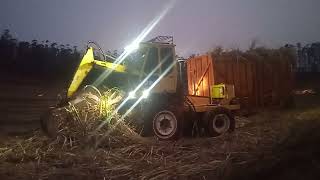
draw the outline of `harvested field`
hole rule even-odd
[[[56,179],[64,177],[68,177],[76,179],[86,178],[99,179],[108,178],[158,179],[178,177],[182,179],[189,178],[194,178],[225,177],[229,172],[233,165],[244,165],[253,161],[263,154],[271,150],[273,141],[277,138],[276,131],[277,127],[268,126],[268,127],[261,129],[255,127],[239,129],[236,133],[217,138],[181,140],[177,142],[158,142],[152,139],[145,139],[132,136],[114,135],[98,148],[94,148],[94,144],[86,144],[78,143],[71,139],[60,137],[53,141],[45,137],[39,132],[28,136],[13,138],[8,142],[2,144],[1,156],[2,162],[6,162],[1,167],[1,174],[13,175],[17,177],[25,178],[27,174],[29,178],[52,179]]]
[[[123,124],[115,132],[110,134],[97,146],[96,141],[91,141],[85,136],[77,137],[64,134],[52,139],[47,138],[43,133],[38,130],[16,136],[2,136],[0,143],[0,179],[127,179],[240,179],[293,179],[307,177],[307,179],[317,179],[317,169],[320,163],[319,151],[317,147],[319,136],[317,130],[320,125],[318,121],[320,114],[320,109],[316,104],[318,95],[299,96],[298,108],[291,110],[268,110],[247,118],[243,117],[237,117],[237,127],[234,133],[215,138],[195,138],[183,139],[173,142],[162,142],[152,138],[144,138],[127,129],[127,125]],[[302,167],[303,171],[299,171]]]
[[[262,161],[277,163],[277,154],[274,154],[274,148],[281,144],[287,144],[290,140],[290,136],[283,136],[291,133],[287,128],[287,118],[296,117],[312,120],[316,114],[311,111],[298,114],[293,114],[289,113],[284,117],[274,112],[272,113],[277,115],[268,116],[269,113],[259,115],[249,120],[245,119],[238,119],[240,126],[235,133],[216,138],[196,139],[185,139],[175,142],[159,142],[153,139],[148,139],[122,134],[113,135],[97,148],[92,144],[84,144],[67,138],[59,137],[54,140],[50,140],[39,132],[34,133],[30,135],[17,137],[12,138],[8,141],[1,143],[1,152],[0,156],[2,161],[0,169],[1,179],[79,179],[170,179],[174,178],[183,179],[214,179],[212,178],[224,179],[228,177],[233,177],[237,170],[252,166],[252,164]],[[259,164],[255,170],[258,170]]]

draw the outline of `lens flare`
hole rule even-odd
[[[150,73],[146,76],[143,80],[132,92],[136,93],[147,81],[162,65],[165,61],[166,61],[169,56],[167,56],[163,59],[166,59],[166,60],[161,61]],[[116,113],[120,110],[119,109],[123,107],[126,102],[131,98],[127,97],[115,110],[115,114]]]
[[[160,78],[157,78],[155,82],[147,89],[144,91],[150,92],[159,82],[173,67],[176,63],[177,62],[173,62],[159,77]],[[121,116],[121,117],[114,126],[116,127],[120,122],[124,120],[126,116],[128,116],[131,111],[145,98],[142,95],[126,112],[125,114]],[[110,129],[109,131],[106,133],[110,133]]]
[[[134,90],[129,93],[128,97],[125,98],[122,102],[114,111],[111,116],[112,118],[128,101],[129,100],[133,98],[129,97],[134,94],[138,91],[149,78],[158,70],[165,61],[163,61],[157,65],[148,75]],[[107,117],[107,119],[100,124],[96,130],[97,131],[105,125],[110,119],[109,118],[111,117]],[[165,58],[167,58],[166,56]],[[130,94],[131,92],[131,95]]]
[[[130,93],[129,91],[128,97],[129,99],[133,99],[136,98],[136,92],[135,91],[131,91]]]
[[[138,49],[139,48],[139,44],[131,44],[129,45],[124,48],[126,50],[124,51],[131,52],[132,52]]]
[[[146,90],[144,90],[142,94],[142,98],[146,98],[145,99],[149,96],[150,92],[148,89]]]
[[[121,117],[116,123],[113,127],[117,127],[118,124],[124,120],[126,116],[128,116],[131,111],[142,101],[143,97],[142,95],[126,112],[125,114],[121,116]],[[147,90],[149,91],[156,86],[163,77],[173,68],[176,63],[177,62],[173,62],[156,80]],[[113,129],[109,129],[100,139],[97,143],[96,146],[98,146],[103,139],[111,133]],[[100,126],[96,129],[102,128]],[[102,126],[104,125],[102,124],[100,125]]]
[[[138,47],[138,46],[143,40],[163,18],[169,11],[171,9],[172,9],[176,0],[171,0],[165,7],[158,16],[157,16],[148,24],[146,28],[143,29],[143,30],[133,42],[125,48],[125,51],[116,59],[114,63],[116,68],[116,65],[122,63],[124,59]],[[97,87],[98,86],[111,74],[113,70],[107,70],[101,74],[93,84],[93,85]]]
[[[122,63],[123,60],[138,47],[139,44],[151,31],[160,21],[169,11],[169,10],[173,8],[174,5],[177,0],[172,0],[168,3],[167,3],[163,11],[147,25],[147,26],[131,44],[125,48],[125,50],[114,62],[116,68],[116,65]],[[150,72],[146,78],[139,84],[133,92],[137,92],[150,77],[159,69],[164,61],[162,61],[162,62],[158,64],[156,68]],[[93,84],[93,85],[97,86],[101,84],[112,72],[112,70],[107,70],[101,74]],[[142,95],[126,112],[120,119],[116,124],[115,127],[120,122],[124,120],[124,119],[139,103],[143,99]],[[157,84],[170,69],[174,66],[175,62],[174,63],[166,69],[163,73],[153,84]],[[130,98],[129,99],[129,95],[114,111],[113,113],[116,114],[120,109],[120,108],[124,106]],[[102,127],[103,127],[108,120],[107,118],[105,121],[100,124],[100,126],[95,130],[97,131]],[[152,85],[150,89],[148,87],[149,91],[156,85]],[[111,129],[109,133],[108,131],[105,136],[111,132]]]

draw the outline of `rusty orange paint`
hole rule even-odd
[[[187,66],[188,86],[188,94],[191,95],[210,97],[210,87],[214,84],[213,77],[213,64],[212,59],[211,57],[207,55],[197,57],[193,58],[187,60]]]
[[[293,73],[290,66],[290,60],[288,59],[271,60],[265,59],[259,59],[255,57],[242,58],[230,57],[231,56],[214,58],[210,54],[194,57],[187,60],[188,94],[203,97],[210,97],[210,88],[212,85],[221,83],[234,85],[235,89],[235,94],[240,100],[242,107],[250,109],[251,108],[263,107],[267,105],[276,105],[280,103],[290,96],[293,86]]]

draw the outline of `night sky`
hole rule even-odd
[[[178,0],[170,11],[147,37],[146,40],[158,35],[173,35],[177,46],[178,54],[183,55],[207,51],[218,45],[230,48],[246,49],[252,40],[256,39],[262,45],[270,47],[277,47],[289,43],[295,43],[299,42],[306,43],[320,40],[320,0]],[[163,0],[39,0],[1,0],[0,11],[0,31],[7,28],[11,30],[13,35],[19,39],[26,40],[38,39],[67,44],[76,45],[81,49],[88,40],[94,40],[100,43],[104,49],[121,49],[138,35],[143,29],[163,8],[168,1]]]

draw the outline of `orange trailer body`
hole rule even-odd
[[[214,59],[210,54],[205,55],[194,57],[187,60],[188,91],[188,95],[200,97],[210,97],[210,86],[222,83],[234,85],[236,97],[240,100],[241,108],[250,110],[253,109],[273,105],[280,105],[288,99],[291,95],[293,84],[293,73],[291,69],[291,64],[289,59],[281,58],[283,59],[259,59],[256,57],[240,57],[222,56]],[[200,82],[203,74],[204,74],[202,83]]]

